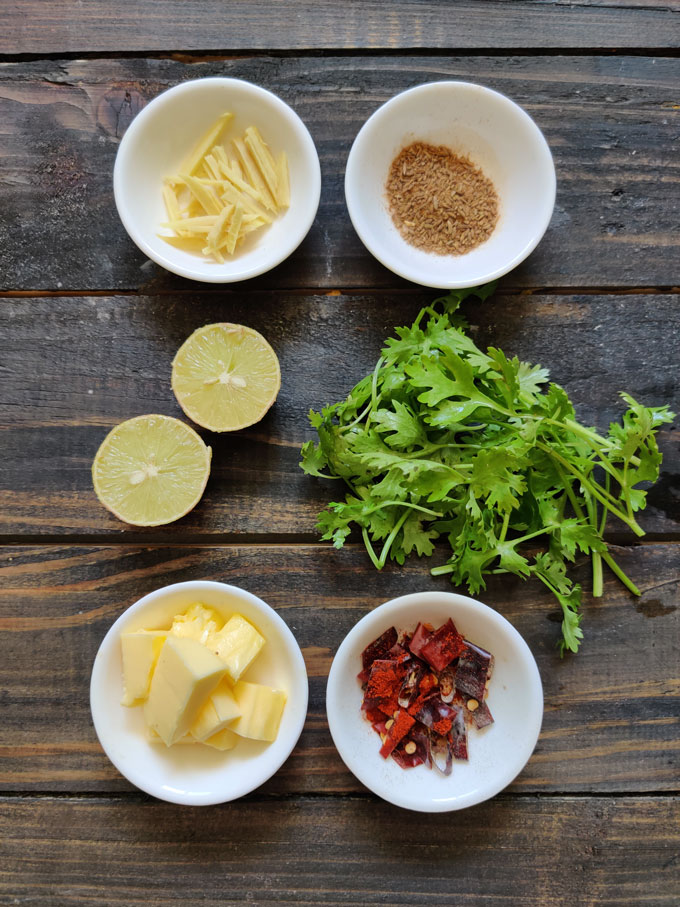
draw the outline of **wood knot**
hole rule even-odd
[[[102,97],[97,108],[97,123],[105,132],[114,137],[120,139],[126,131],[132,120],[147,103],[147,99],[138,88],[128,84],[119,84],[110,88]]]

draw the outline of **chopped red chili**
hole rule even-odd
[[[390,755],[403,768],[411,768],[421,764],[434,765],[445,775],[451,774],[453,759],[467,759],[467,723],[480,728],[494,721],[485,701],[487,681],[493,666],[493,656],[463,638],[450,619],[437,629],[427,623],[419,623],[412,635],[391,627],[362,652],[362,670],[358,676],[364,690],[362,710],[384,742],[379,752],[386,758]]]
[[[450,618],[446,623],[433,633],[421,650],[421,656],[437,671],[441,671],[450,664],[453,659],[459,656],[465,647],[465,640],[458,632],[452,620]]]
[[[380,750],[380,754],[385,758],[389,756],[397,745],[413,726],[416,720],[404,710],[399,710],[392,726],[388,729],[386,738]]]

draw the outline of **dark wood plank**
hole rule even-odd
[[[554,153],[558,175],[557,207],[548,233],[534,254],[504,282],[511,287],[669,287],[677,281],[678,232],[674,203],[678,187],[677,129],[679,113],[671,98],[680,78],[680,60],[633,57],[349,57],[251,58],[188,64],[170,60],[66,61],[0,65],[0,117],[3,123],[0,243],[0,290],[133,289],[164,290],[191,286],[148,262],[127,237],[117,217],[111,191],[111,174],[118,141],[136,112],[163,89],[182,80],[218,74],[244,78],[266,86],[290,102],[308,124],[321,156],[323,183],[321,210],[307,239],[286,263],[247,286],[346,288],[405,286],[369,255],[354,233],[344,203],[343,178],[346,158],[353,139],[366,118],[391,95],[416,84],[441,79],[468,79],[498,89],[524,105],[542,127]]]
[[[359,545],[340,552],[321,546],[247,546],[200,548],[17,547],[1,549],[0,612],[0,684],[3,718],[0,724],[0,789],[4,791],[131,791],[105,757],[96,740],[89,713],[89,673],[101,639],[118,614],[144,594],[168,583],[200,578],[230,582],[248,589],[270,603],[293,629],[306,657],[310,678],[310,708],[301,741],[281,771],[259,791],[261,795],[352,793],[364,790],[343,765],[332,744],[325,717],[325,681],[334,651],[356,621],[379,603],[411,591],[452,588],[445,578],[432,579],[424,562],[374,573]],[[535,755],[510,790],[517,792],[642,792],[678,790],[677,761],[680,750],[678,647],[680,636],[680,562],[677,544],[651,544],[616,551],[617,559],[643,589],[642,599],[634,600],[613,577],[607,576],[604,598],[585,602],[584,645],[578,656],[560,659],[555,648],[561,618],[554,600],[541,586],[496,577],[479,597],[498,608],[522,633],[537,658],[546,694],[544,725]],[[575,572],[578,580],[588,583],[588,565],[582,561]]]
[[[232,0],[227,7],[218,0],[201,0],[187,4],[181,0],[118,0],[114,7],[100,0],[91,0],[86,5],[69,3],[46,4],[40,0],[5,4],[0,15],[0,54],[32,53],[203,50],[345,49],[450,48],[625,48],[636,47],[659,48],[678,47],[677,4],[674,0],[663,4],[636,0],[619,9],[609,2],[572,2],[567,6],[554,2],[484,0],[480,2],[399,0],[390,4],[389,12],[379,0],[350,0],[340,5],[330,0],[300,0],[272,6],[241,0]]]
[[[298,467],[300,443],[312,436],[306,412],[343,398],[354,384],[374,367],[381,345],[396,325],[410,323],[434,293],[342,296],[309,296],[228,293],[208,296],[8,299],[0,301],[0,330],[4,337],[0,448],[0,537],[16,533],[38,536],[72,533],[154,540],[239,537],[244,534],[295,535],[313,539],[317,512],[338,494],[337,483],[306,477]],[[91,488],[90,463],[109,428],[126,418],[151,411],[182,416],[169,385],[171,362],[178,347],[197,326],[222,319],[246,323],[262,331],[280,355],[284,383],[277,404],[258,426],[227,436],[204,434],[213,449],[212,475],[203,499],[194,511],[176,525],[154,530],[129,530],[98,503]],[[541,363],[570,392],[582,419],[603,429],[623,411],[617,392],[624,389],[648,405],[669,403],[678,411],[677,355],[679,310],[676,296],[499,296],[484,304],[464,307],[481,345],[493,344],[528,361]],[[680,463],[676,427],[662,431],[663,473],[640,520],[649,533],[676,534],[680,505],[676,489]]]
[[[640,905],[667,907],[677,904],[677,852],[673,842],[680,812],[677,798],[581,799],[503,797],[453,816],[406,813],[377,801],[325,799],[263,804],[252,800],[200,811],[149,802],[69,799],[28,801],[0,799],[0,899],[9,904],[24,901],[70,907],[87,904],[193,907],[198,901],[206,907],[242,904],[482,905],[511,904],[570,907],[577,904],[601,907]]]

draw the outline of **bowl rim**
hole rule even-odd
[[[116,208],[120,219],[129,237],[146,256],[166,270],[179,276],[200,282],[222,284],[247,280],[269,271],[280,264],[294,252],[306,237],[317,215],[321,191],[321,172],[318,154],[314,141],[305,123],[292,107],[272,91],[247,80],[231,77],[211,76],[186,80],[165,89],[150,100],[134,117],[120,141],[116,154],[113,171],[113,189]],[[212,83],[243,90],[274,106],[288,121],[296,132],[305,151],[304,157],[308,173],[309,182],[307,189],[310,199],[308,214],[302,221],[297,231],[288,231],[287,240],[271,248],[279,250],[260,264],[234,271],[225,270],[230,263],[213,265],[217,270],[211,273],[176,263],[170,254],[163,255],[150,245],[138,229],[125,201],[125,170],[131,160],[130,144],[156,110],[172,101],[179,95],[199,91]]]
[[[168,585],[151,591],[124,610],[110,627],[100,643],[92,667],[89,694],[91,716],[98,740],[108,758],[121,775],[142,791],[164,801],[181,805],[208,806],[233,801],[251,792],[266,782],[278,771],[288,758],[299,740],[306,720],[309,694],[309,681],[305,662],[298,642],[290,629],[278,612],[256,595],[234,585],[210,580],[189,580]],[[122,628],[131,617],[166,595],[179,591],[200,591],[207,589],[219,591],[248,602],[264,612],[275,625],[291,658],[296,682],[300,682],[303,694],[295,703],[296,720],[291,728],[289,740],[275,760],[263,771],[248,778],[226,796],[221,793],[206,796],[175,790],[167,792],[149,780],[145,772],[132,770],[111,752],[105,741],[106,722],[101,714],[96,698],[105,680],[105,658],[116,643]]]
[[[531,116],[516,102],[501,92],[480,84],[463,80],[437,80],[417,85],[398,93],[379,106],[366,120],[355,137],[347,159],[344,184],[346,203],[352,225],[364,246],[380,263],[398,276],[422,286],[438,289],[461,289],[496,280],[515,268],[533,252],[545,234],[553,215],[556,198],[556,175],[553,154],[543,133]],[[538,145],[549,164],[549,203],[540,225],[531,241],[509,261],[476,278],[473,284],[468,280],[452,279],[444,282],[434,283],[423,280],[421,275],[407,266],[403,266],[397,255],[392,261],[380,254],[372,239],[372,233],[363,230],[356,215],[354,195],[354,185],[359,168],[358,159],[370,131],[386,117],[392,114],[393,108],[416,95],[444,87],[453,90],[473,90],[482,95],[493,96],[507,106],[528,125]]]
[[[341,759],[358,780],[375,794],[388,802],[411,811],[433,813],[454,811],[479,804],[495,796],[506,787],[520,774],[533,754],[542,727],[544,704],[542,681],[533,653],[519,631],[499,612],[478,600],[455,592],[428,590],[402,595],[377,606],[358,621],[345,637],[339,647],[332,662],[327,683],[326,708],[330,733]],[[348,659],[361,654],[357,648],[357,641],[369,627],[378,634],[389,626],[391,615],[416,605],[420,611],[426,610],[421,605],[428,602],[442,606],[456,619],[455,608],[463,606],[490,623],[514,641],[529,672],[529,687],[532,697],[528,713],[530,717],[523,730],[526,741],[526,757],[522,763],[498,775],[493,783],[457,797],[416,803],[407,795],[408,785],[398,790],[376,782],[368,763],[346,745],[338,726],[341,707],[335,700],[340,698],[340,690],[347,681],[345,672]]]

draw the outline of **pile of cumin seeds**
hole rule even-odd
[[[460,157],[443,145],[437,146],[418,141],[402,149],[391,164],[386,185],[386,195],[392,220],[402,236],[408,243],[425,251],[442,255],[462,255],[478,246],[490,237],[498,221],[498,197],[493,183],[466,157]]]

